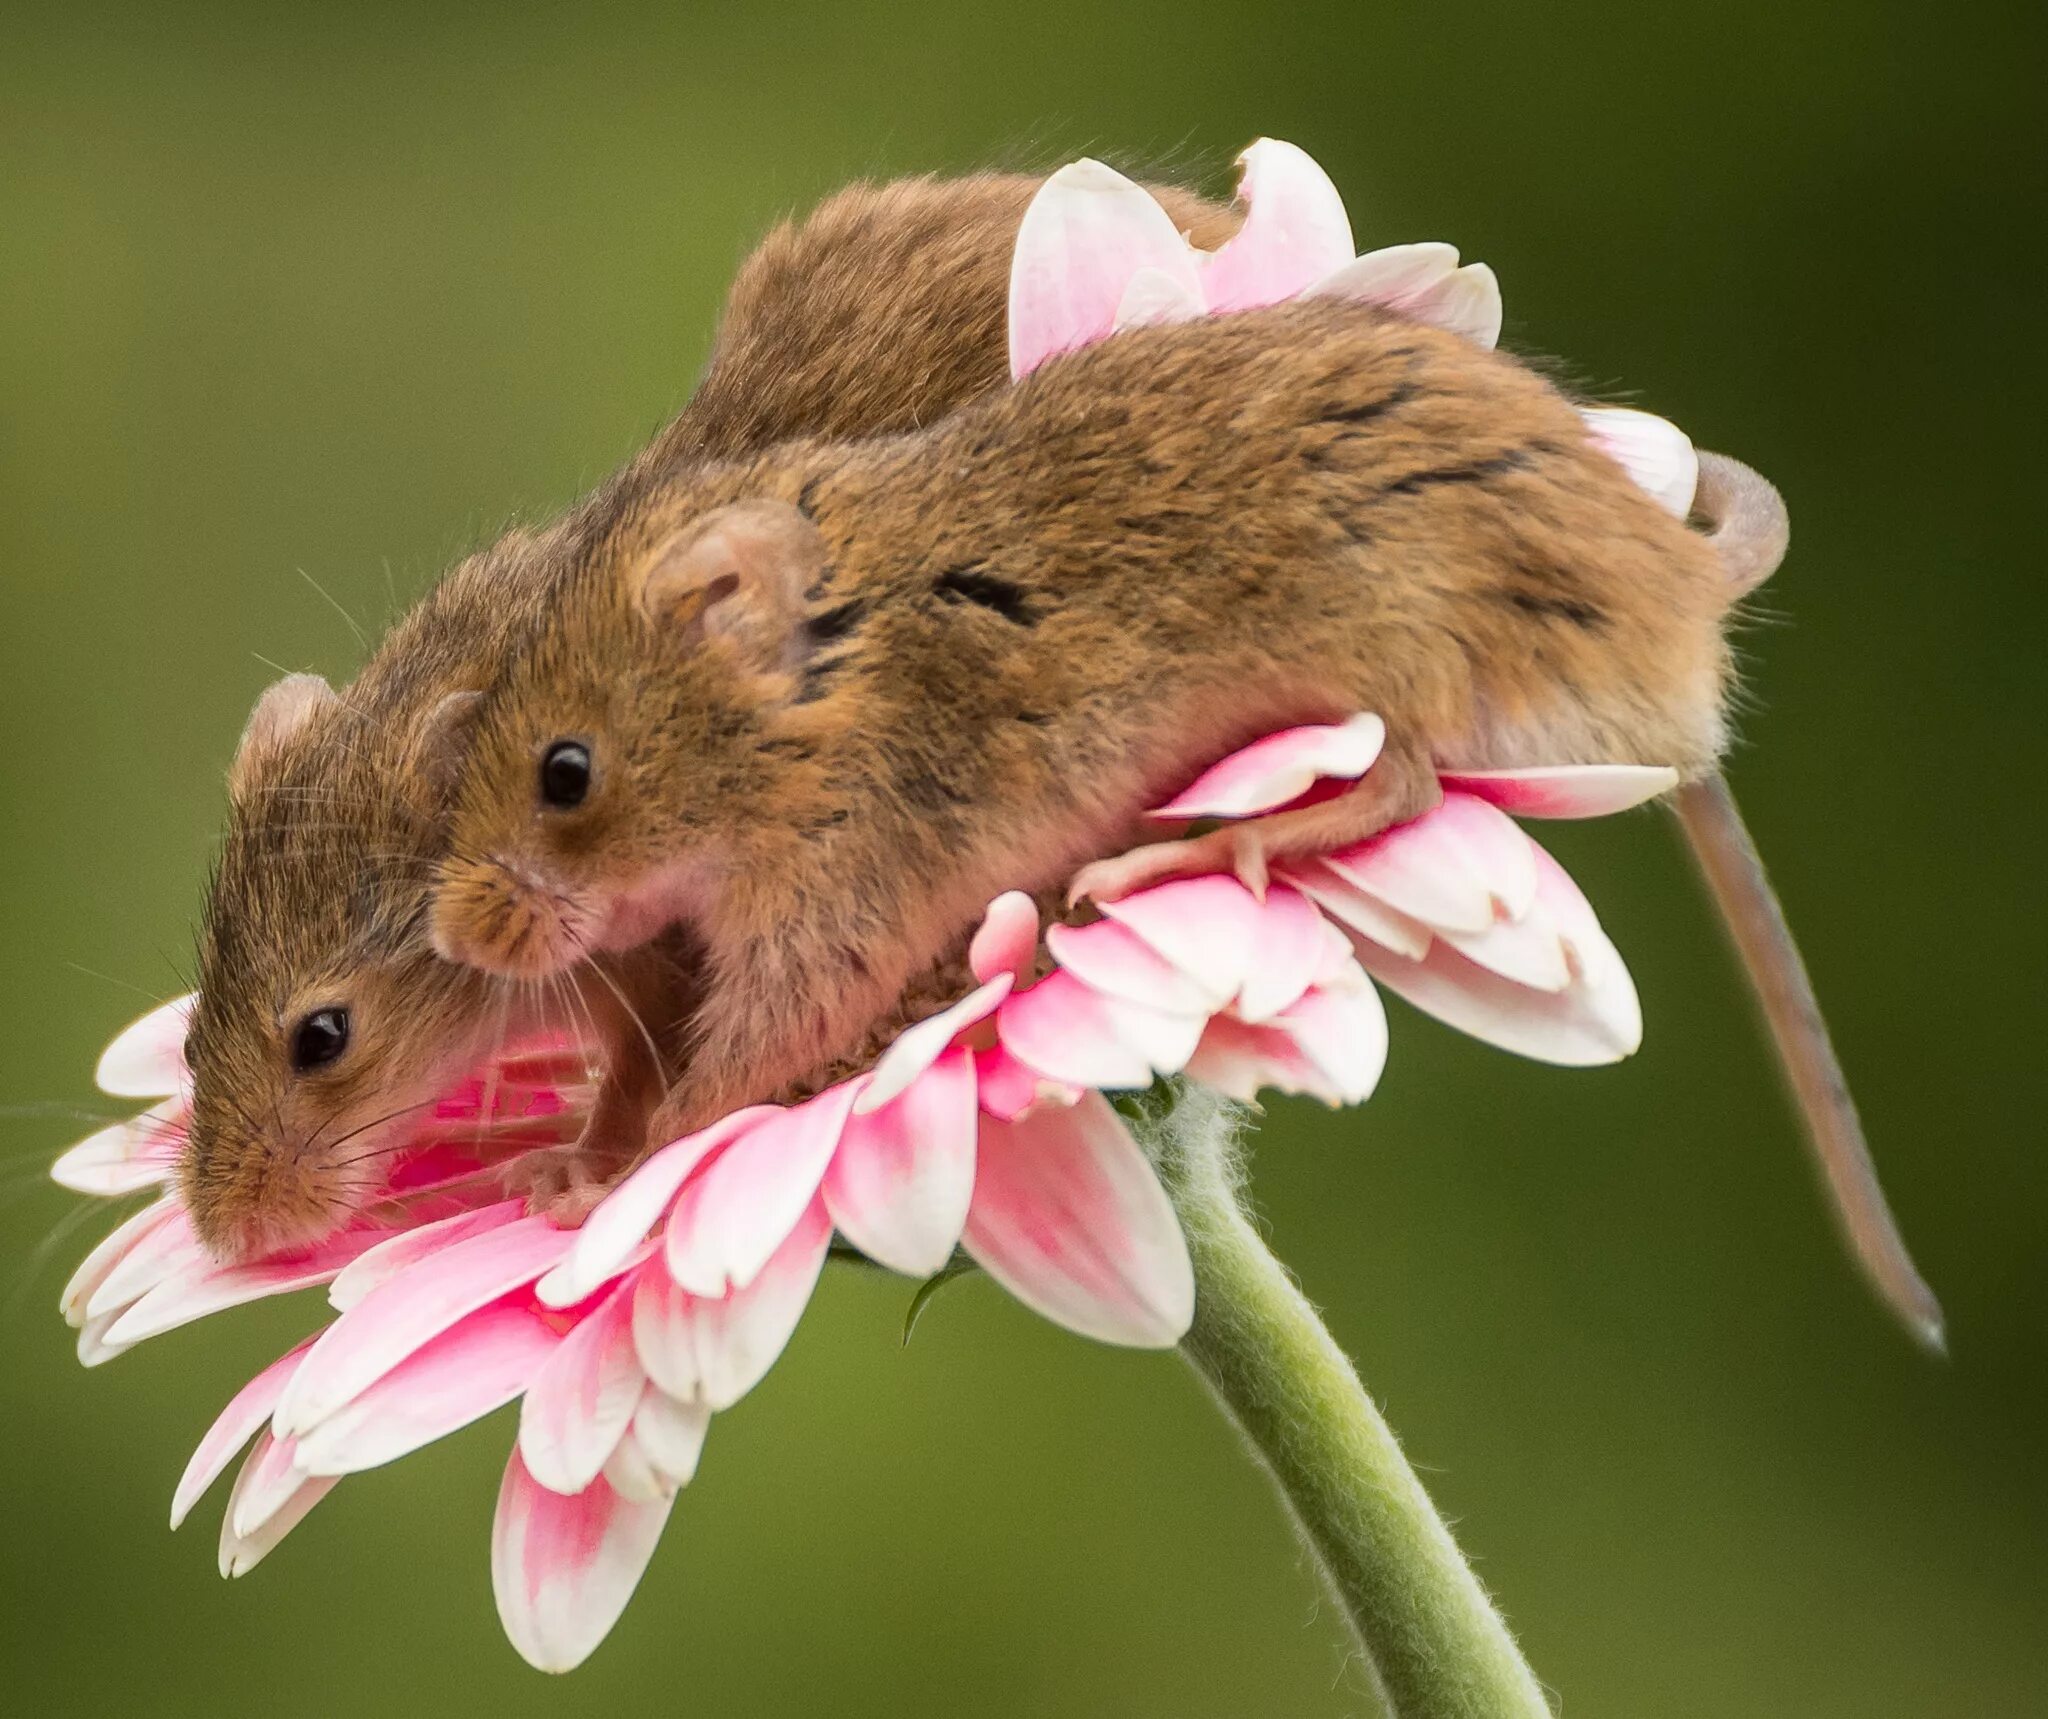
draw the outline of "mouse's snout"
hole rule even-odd
[[[437,886],[430,930],[434,951],[444,959],[506,977],[539,979],[575,965],[588,950],[586,916],[576,899],[530,869],[496,854],[481,859],[452,861],[444,865]]]

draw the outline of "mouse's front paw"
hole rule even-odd
[[[607,1195],[617,1179],[577,1146],[530,1151],[505,1169],[503,1180],[509,1196],[525,1199],[528,1215],[545,1217],[559,1228],[577,1228]]]
[[[1266,855],[1251,826],[1220,829],[1199,837],[1144,846],[1112,858],[1092,863],[1077,873],[1068,891],[1069,906],[1086,901],[1109,902],[1170,879],[1218,873],[1234,875],[1262,899],[1267,885]]]

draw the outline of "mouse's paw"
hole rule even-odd
[[[559,1228],[577,1228],[614,1187],[616,1176],[608,1174],[577,1146],[531,1151],[506,1168],[503,1178],[508,1195],[525,1199],[528,1215],[546,1217]]]
[[[1112,858],[1092,863],[1077,873],[1068,891],[1069,907],[1085,901],[1114,901],[1142,889],[1179,877],[1224,873],[1236,876],[1252,894],[1263,901],[1268,881],[1267,854],[1254,823],[1218,829],[1199,837],[1147,845]]]

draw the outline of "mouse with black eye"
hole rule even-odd
[[[1004,318],[1010,239],[1040,181],[1012,175],[853,186],[769,235],[738,272],[706,376],[684,411],[595,499],[546,531],[516,531],[458,567],[384,637],[353,684],[338,691],[316,676],[288,676],[261,698],[230,773],[230,809],[199,936],[199,996],[185,1046],[196,1089],[179,1182],[200,1239],[220,1258],[243,1258],[318,1241],[374,1195],[421,1114],[456,1079],[531,1033],[586,1039],[605,1074],[577,1150],[519,1161],[517,1187],[570,1216],[576,1184],[638,1149],[646,1110],[663,1088],[698,967],[686,929],[541,983],[509,984],[437,960],[426,938],[431,874],[445,835],[447,767],[477,695],[542,620],[541,605],[619,486],[806,432],[844,435],[907,429],[1006,379]],[[1168,188],[1158,193],[1197,244],[1213,247],[1237,227],[1237,213]],[[565,753],[548,768],[548,793],[569,800],[588,761]]]

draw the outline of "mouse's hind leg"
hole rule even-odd
[[[1219,873],[1233,874],[1263,900],[1271,863],[1287,858],[1327,852],[1367,839],[1428,812],[1441,802],[1442,791],[1433,765],[1425,753],[1402,753],[1389,747],[1358,782],[1328,800],[1226,824],[1200,836],[1150,845],[1083,867],[1068,890],[1070,904],[1086,900],[1109,901],[1172,878]]]

